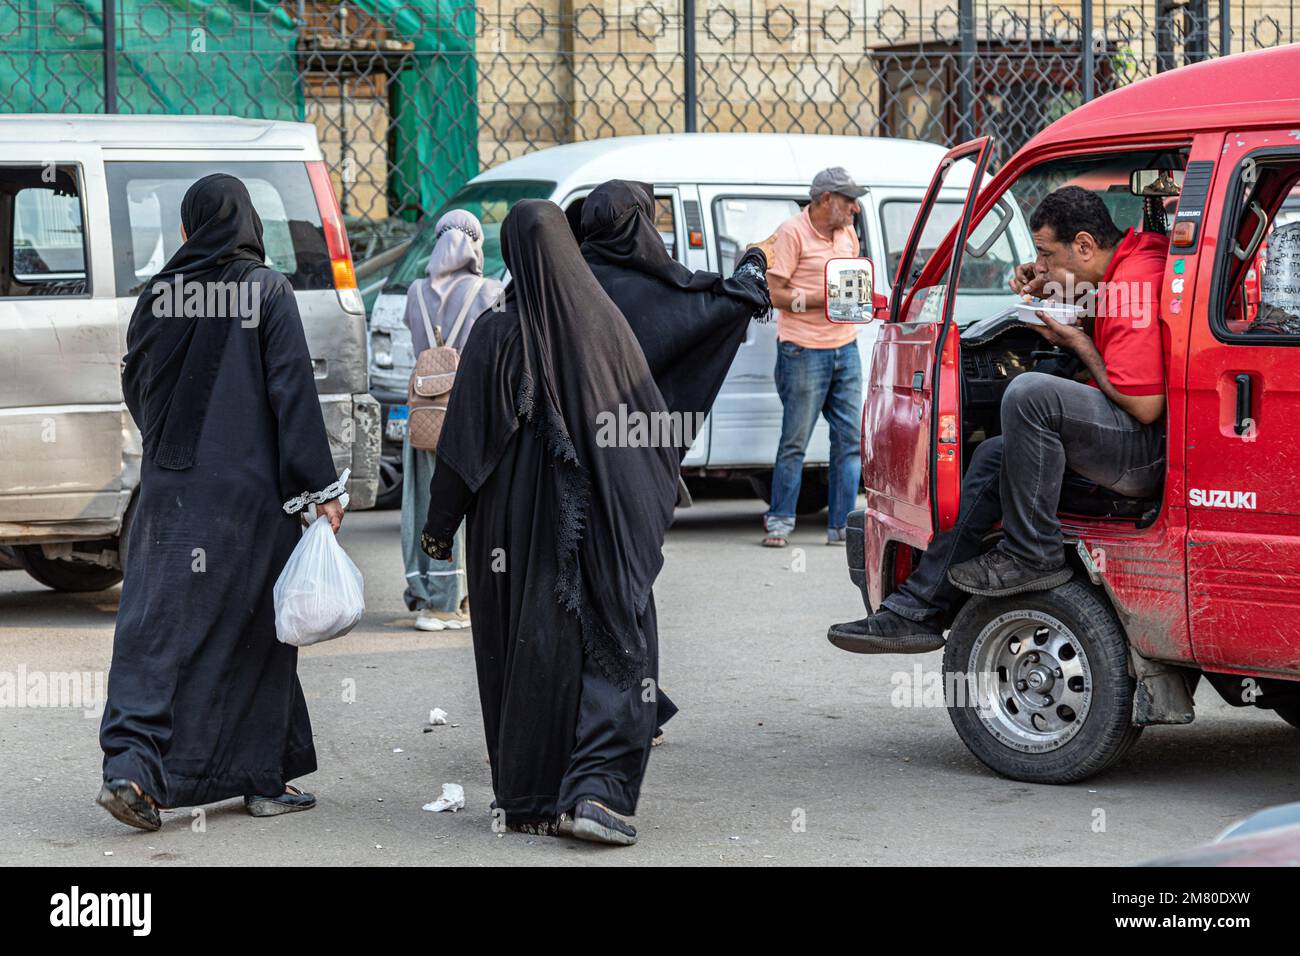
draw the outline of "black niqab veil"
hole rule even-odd
[[[502,254],[511,276],[502,321],[517,312],[519,333],[518,386],[514,393],[487,383],[501,379],[472,339],[465,349],[437,454],[459,474],[471,492],[479,490],[522,421],[535,430],[553,464],[537,477],[536,487],[512,486],[511,491],[554,515],[555,596],[581,623],[583,649],[622,687],[642,678],[648,653],[638,622],[662,563],[661,545],[676,501],[677,449],[638,442],[598,441],[601,419],[610,415],[646,420],[668,411],[639,347],[617,307],[598,285],[580,254],[564,214],[553,202],[527,199],[514,206],[501,227]]]
[[[614,179],[596,188],[583,202],[580,223],[581,251],[598,282],[620,309],[640,345],[669,410],[680,415],[701,415],[709,412],[752,318],[767,320],[771,305],[764,275],[767,263],[762,252],[754,248],[744,255],[731,279],[710,272],[693,272],[670,256],[654,224],[653,186]],[[679,458],[689,450],[689,440],[679,450]]]
[[[161,467],[180,470],[195,465],[195,445],[200,434],[231,327],[240,316],[207,315],[208,291],[212,283],[237,283],[265,262],[262,225],[245,185],[234,176],[214,173],[199,180],[188,189],[181,204],[181,219],[187,238],[139,297],[129,324],[123,371],[123,390],[126,403],[142,434],[144,453]],[[188,296],[174,294],[195,282],[203,285],[203,307],[192,314],[183,306]]]

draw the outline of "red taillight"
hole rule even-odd
[[[347,239],[342,213],[333,188],[326,165],[323,161],[307,162],[308,173],[322,221],[328,254],[330,258],[335,290],[357,289],[357,283],[351,254]]]

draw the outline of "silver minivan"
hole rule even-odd
[[[355,280],[344,224],[312,125],[221,117],[20,115],[0,117],[0,365],[0,565],[20,566],[45,585],[67,591],[99,590],[121,580],[121,560],[140,463],[140,437],[123,401],[119,375],[129,318],[140,290],[178,247],[180,198],[194,181],[213,172],[231,173],[246,183],[264,225],[268,264],[288,276],[296,292],[336,466],[351,469],[352,507],[373,506],[378,478],[380,408],[368,392],[364,310]]]
[[[524,198],[549,198],[568,210],[602,182],[616,178],[649,182],[655,185],[658,229],[670,253],[691,269],[730,273],[746,244],[761,240],[808,202],[813,174],[828,166],[843,165],[867,191],[856,226],[864,255],[875,261],[875,289],[886,296],[922,197],[946,150],[936,144],[887,138],[789,134],[707,133],[618,137],[553,147],[512,160],[479,174],[449,199],[443,210],[464,207],[484,222],[486,272],[503,272],[498,236],[501,222],[513,203]],[[783,408],[775,387],[776,323],[754,323],[740,348],[710,414],[681,467],[685,475],[748,478],[756,494],[766,499],[780,435]],[[428,218],[371,309],[371,390],[384,406],[385,432],[380,497],[381,505],[400,499],[401,439],[404,433],[406,384],[414,361],[409,334],[403,323],[405,293],[411,282],[422,276],[434,241],[436,215]],[[799,512],[814,512],[826,506],[829,436],[826,422],[819,420],[807,450]],[[867,322],[858,334],[863,363],[869,362],[878,326]],[[941,200],[955,219],[965,193],[959,189]]]

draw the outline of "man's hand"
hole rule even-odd
[[[1022,264],[1016,267],[1009,281],[1009,285],[1013,292],[1020,295],[1037,295],[1043,288],[1046,283],[1047,274],[1038,270],[1036,261]]]
[[[776,234],[774,233],[760,242],[756,243],[752,243],[746,247],[746,252],[751,248],[756,248],[762,251],[769,265],[772,264]]]
[[[337,534],[340,528],[344,513],[343,507],[338,499],[332,499],[332,500],[316,505],[316,514],[318,518],[323,515],[328,517],[333,532]]]
[[[1039,311],[1035,315],[1045,324],[1041,326],[1031,326],[1051,344],[1067,349],[1083,360],[1088,350],[1096,352],[1095,344],[1083,329],[1076,325],[1066,325],[1055,321],[1047,312]]]

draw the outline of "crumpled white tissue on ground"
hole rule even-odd
[[[443,783],[442,788],[442,794],[434,801],[423,806],[423,810],[434,812],[456,811],[465,807],[465,798],[463,786],[453,783]]]

